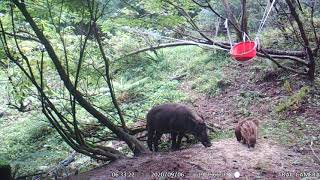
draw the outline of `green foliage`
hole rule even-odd
[[[229,63],[229,59],[226,54],[220,53],[204,53],[200,54],[196,55],[197,58],[190,62],[187,66],[186,70],[195,77],[197,77],[192,80],[192,88],[202,93],[209,94],[207,95],[213,96],[217,94],[223,87],[221,86],[221,82],[226,81],[226,84],[228,80],[224,80],[223,74],[222,67],[228,63]],[[193,57],[195,56],[191,56],[189,57]]]
[[[276,106],[275,111],[279,113],[285,111],[292,109],[295,109],[299,107],[310,90],[311,89],[307,86],[304,86],[298,91],[294,94],[288,98],[287,98],[281,102]]]
[[[146,45],[141,37],[136,37],[131,35],[133,34],[126,33],[122,31],[118,31],[112,35],[110,34],[107,42],[106,43],[110,45],[111,48],[109,49],[110,53],[113,53],[117,55],[117,56],[124,55],[133,51],[137,49],[137,47],[146,46],[148,45]]]
[[[114,86],[117,93],[118,91],[118,99],[121,103],[125,113],[129,119],[130,122],[134,122],[138,119],[144,119],[146,111],[148,111],[153,105],[169,102],[180,102],[188,99],[186,95],[178,89],[179,81],[175,80],[172,81],[169,79],[177,73],[184,71],[184,64],[190,60],[186,52],[189,52],[192,47],[186,48],[182,48],[167,49],[162,51],[157,51],[158,56],[149,53],[147,56],[142,56],[138,59],[135,58],[122,60],[114,63],[114,67],[118,67],[121,68],[117,77],[121,77],[114,80]],[[174,53],[181,50],[181,54]],[[179,58],[179,62],[175,60]]]
[[[240,115],[248,116],[253,115],[250,113],[252,113],[249,109],[249,107],[253,105],[255,103],[264,103],[262,102],[264,101],[260,102],[261,98],[261,94],[259,92],[247,90],[242,90],[241,92],[240,90],[239,96],[235,96],[233,97],[237,103],[236,105],[237,109],[236,108],[237,113],[242,114]]]
[[[10,167],[10,164],[6,161],[2,159],[0,159],[0,168],[6,168]]]
[[[5,58],[5,54],[4,49],[2,43],[0,43],[0,66],[3,62],[4,63]]]
[[[210,139],[215,140],[213,141],[217,141],[223,139],[233,138],[234,136],[234,130],[232,129],[230,130],[223,130],[215,132],[211,132],[209,135]]]
[[[136,27],[158,29],[174,29],[177,25],[186,23],[186,21],[173,6],[168,3],[164,1],[158,0],[146,0],[138,1],[134,0],[129,3],[120,3],[116,5],[119,9],[116,13],[110,14],[111,18],[107,18],[101,23],[105,32],[108,31],[113,30],[118,27],[128,26],[131,27]],[[176,1],[175,4],[179,6],[184,8],[187,12],[193,16],[199,11],[199,7],[190,1]]]
[[[296,125],[297,121],[296,120],[290,121],[289,119],[285,118],[285,119],[275,116],[274,115],[273,120],[269,121],[268,122],[261,125],[260,131],[261,137],[269,139],[275,139],[282,144],[292,146],[290,145],[302,144],[306,142],[304,140],[305,136],[301,130],[301,127],[297,127]]]
[[[181,80],[171,80],[175,77],[186,74],[185,82],[190,83],[193,89],[210,96],[214,96],[224,89],[231,82],[223,76],[223,68],[230,60],[227,53],[204,50],[198,47],[179,47],[153,51],[119,59],[123,55],[141,48],[157,44],[162,37],[151,37],[145,38],[125,32],[121,28],[128,26],[163,34],[181,25],[186,24],[186,20],[176,8],[161,0],[134,0],[130,2],[110,0],[105,13],[98,22],[101,27],[105,51],[110,61],[110,68],[114,89],[127,123],[131,125],[144,118],[147,111],[154,105],[169,102],[181,102],[189,100],[187,94],[180,89]],[[41,111],[36,111],[31,115],[22,115],[12,118],[1,118],[0,123],[0,154],[13,165],[20,165],[23,169],[21,174],[45,169],[63,158],[67,153],[68,147],[49,124],[43,116],[37,115]],[[27,7],[45,35],[50,41],[62,64],[66,67],[65,57],[69,59],[68,70],[70,79],[74,82],[79,59],[80,48],[83,42],[82,35],[86,33],[88,26],[88,13],[85,9],[86,1],[67,0],[63,6],[60,0],[43,0],[39,1],[26,1]],[[97,45],[90,36],[84,55],[85,59],[82,65],[78,88],[92,104],[101,110],[114,122],[118,124],[119,119],[111,100],[109,90],[104,79],[104,63],[98,51]],[[65,117],[71,119],[69,103],[66,99],[69,95],[64,88],[52,62],[45,52],[44,61],[45,91]],[[7,79],[7,74],[13,77],[12,87],[9,88],[9,93],[15,101],[21,101],[37,93],[30,83],[14,65],[10,65],[9,72],[1,72],[1,79]],[[191,1],[187,0],[173,1],[180,7],[184,8],[197,23],[201,29],[212,29],[214,14],[205,10],[200,11],[199,7]],[[96,124],[96,120],[85,110],[77,105],[77,117],[81,130],[99,135],[110,133],[106,128]],[[23,53],[28,56],[34,75],[38,80],[40,75],[37,69],[41,55],[37,42],[26,40],[17,40]],[[260,95],[256,92],[250,91],[241,91],[240,96],[236,97],[239,114],[251,115],[247,108],[260,99]],[[279,104],[277,112],[282,112],[300,103],[309,90],[304,88],[283,102]],[[283,47],[272,39],[282,40],[282,31],[275,29],[271,29],[266,33],[262,34],[264,46]],[[16,28],[25,30],[32,35],[30,25],[26,24],[20,13],[16,10],[15,16]],[[0,11],[6,14],[2,19],[5,29],[11,29],[7,4],[0,2]],[[233,138],[233,130],[209,134],[212,139]],[[254,7],[251,14],[256,20],[261,14],[261,8],[255,0],[250,6]],[[210,2],[218,12],[225,15],[220,1],[215,0]],[[18,50],[15,46],[13,39],[8,38],[9,47],[15,56],[18,55]],[[232,11],[239,15],[240,7],[237,1],[230,1]],[[281,122],[276,125],[279,130],[288,129],[286,122]],[[59,34],[55,31],[60,32],[67,48],[67,54],[65,54]],[[249,18],[249,24],[252,29],[258,24]],[[0,44],[0,60],[4,59],[3,49]],[[99,0],[95,2],[101,7],[106,1]],[[265,130],[273,133],[272,128],[267,126]],[[129,150],[124,148],[122,151],[129,155]],[[296,44],[289,44],[293,49],[297,48]],[[5,87],[1,86],[0,91],[5,93]],[[7,94],[0,94],[1,100]],[[53,19],[49,18],[51,11]],[[0,104],[6,104],[2,100]],[[7,111],[6,107],[1,107]],[[223,38],[218,37],[214,40]]]
[[[42,116],[37,115],[33,114],[25,114],[24,118],[22,117],[10,117],[15,119],[14,121],[10,121],[7,119],[0,124],[1,131],[0,132],[0,140],[1,144],[0,149],[0,153],[1,157],[9,161],[13,167],[18,166],[20,167],[21,171],[18,172],[18,175],[26,174],[41,170],[42,166],[50,166],[55,163],[64,158],[68,149],[68,147],[63,141],[60,137],[55,131]]]

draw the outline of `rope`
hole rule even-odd
[[[269,0],[265,10],[264,9],[264,13],[260,21],[262,22],[260,24],[257,32],[259,33],[261,31],[262,23],[266,16],[268,9],[269,6],[270,8],[270,2]]]
[[[262,21],[260,25],[257,33],[255,39],[255,41],[257,44],[257,47],[260,48],[260,44],[259,44],[257,43],[260,43],[260,42],[259,38],[262,30],[269,15],[276,0],[273,0],[271,4],[270,4],[269,0],[268,3],[267,8],[266,8],[263,16]],[[269,5],[269,9],[268,7]]]
[[[244,32],[243,33],[243,42],[245,42],[245,38],[246,39],[250,41],[250,39],[248,35]]]
[[[273,0],[271,3],[268,1],[267,7],[264,12],[262,19],[257,32],[255,39],[256,46],[254,47],[260,48],[260,42],[259,38],[262,30],[271,11],[274,4],[276,0]],[[228,19],[225,19],[224,25],[227,30],[227,34],[228,36],[231,49],[232,49],[233,45],[231,38],[229,29],[228,24]],[[243,42],[245,42],[246,38],[249,40],[251,40],[245,32],[243,32]]]
[[[228,26],[228,19],[226,18],[224,23],[226,30],[227,28],[227,33],[229,40],[231,50],[232,48],[233,47],[231,38],[230,33]]]
[[[227,32],[229,40],[230,46],[231,47],[230,50],[230,54],[236,55],[234,54],[233,53],[233,47],[231,38],[230,33],[228,26],[228,19],[226,19],[224,24],[226,29],[227,29]],[[256,41],[255,44],[253,48],[252,48],[248,51],[242,52],[244,53],[236,54],[237,55],[243,55],[249,53],[254,50],[256,49],[257,45]],[[246,39],[250,41],[250,39],[248,35],[244,32],[243,33],[243,42],[247,41],[246,40]]]

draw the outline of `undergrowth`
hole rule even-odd
[[[222,53],[217,53],[213,54],[210,50],[209,52],[197,47],[178,47],[171,49],[165,49],[158,51],[157,56],[153,53],[148,54],[147,58],[141,58],[141,56],[137,59],[125,59],[114,63],[114,68],[118,69],[118,74],[115,78],[114,83],[115,88],[124,113],[127,117],[129,122],[134,122],[138,119],[144,119],[146,113],[152,106],[168,102],[183,102],[189,100],[188,95],[183,92],[178,88],[183,79],[171,80],[175,77],[186,75],[185,80],[191,82],[192,86],[196,91],[210,95],[214,95],[219,92],[219,89],[224,87],[221,86],[222,72],[221,67],[229,62],[226,59],[226,55]],[[126,62],[125,66],[122,65]]]
[[[157,54],[151,53],[141,55],[115,61],[111,62],[112,77],[116,95],[124,115],[126,122],[130,125],[136,122],[144,119],[147,112],[152,106],[168,102],[183,102],[189,100],[189,96],[178,88],[183,80],[190,82],[195,90],[206,94],[213,95],[217,93],[221,87],[222,72],[221,67],[228,62],[224,53],[213,53],[194,46],[158,50]],[[25,175],[49,169],[68,156],[70,149],[40,112],[36,111],[29,113],[20,114],[15,111],[3,106],[0,109],[10,113],[4,117],[0,118],[0,154],[1,158],[9,161],[13,168],[19,168],[18,175]],[[104,110],[116,121],[118,121],[117,115],[112,105],[110,97],[103,94],[98,94],[89,98],[96,106]],[[80,122],[91,123],[95,121],[82,109],[78,109],[78,115]],[[106,128],[97,128],[96,134],[103,134]],[[86,169],[87,164],[88,160],[83,161],[82,169]],[[184,79],[172,79],[185,74]],[[6,94],[2,93],[0,98],[5,100]],[[126,148],[122,148],[124,153],[128,153]],[[5,91],[5,86],[1,86],[4,93]]]
[[[276,106],[275,111],[279,113],[285,111],[296,109],[299,107],[309,91],[310,91],[310,88],[308,86],[304,86],[298,91],[291,96],[290,96],[281,102]]]
[[[0,140],[1,144],[0,149],[0,154],[1,158],[5,159],[10,161],[10,163],[15,169],[18,168],[18,173],[17,175],[33,173],[33,172],[48,168],[55,162],[62,160],[67,154],[69,148],[63,141],[60,137],[43,117],[43,116],[35,114],[29,114],[25,113],[23,117],[13,116],[9,116],[7,120],[0,125]],[[11,118],[16,120],[13,122],[9,122]]]

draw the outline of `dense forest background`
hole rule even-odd
[[[319,127],[320,99],[319,91],[320,3],[315,0],[280,0],[274,3],[270,1],[186,0],[173,1],[167,0],[107,0],[42,0],[36,1],[2,0],[0,7],[0,163],[10,163],[15,177],[41,174],[45,176],[64,176],[77,171],[84,172],[102,164],[125,157],[142,156],[149,153],[145,144],[145,116],[149,109],[155,105],[167,102],[183,102],[194,106],[209,119],[210,138],[214,141],[233,137],[233,125],[237,120],[250,117],[257,117],[267,119],[261,129],[261,136],[270,137],[286,147],[301,150],[308,149],[307,154],[313,157],[312,161],[317,162],[320,145]],[[249,62],[239,63],[232,59],[229,53],[231,40],[233,44],[242,40],[244,32],[253,40],[259,40],[257,56]],[[205,111],[210,99],[218,99],[222,101],[213,103],[227,106]],[[251,106],[267,104],[269,108],[253,111]],[[236,93],[231,96],[224,96],[234,89]],[[221,120],[227,113],[235,115]],[[266,22],[263,27],[259,27],[265,18]],[[228,98],[230,104],[222,103]],[[224,27],[227,18],[229,27]],[[212,115],[212,110],[221,114]],[[68,163],[67,169],[61,162]],[[228,118],[236,121],[223,121]],[[67,162],[70,157],[74,163]],[[265,14],[271,8],[270,14]]]

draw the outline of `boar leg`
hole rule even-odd
[[[171,135],[172,147],[171,145],[172,150],[176,150],[177,148],[176,140],[177,138],[177,133],[176,132],[172,132]]]
[[[180,132],[178,136],[177,145],[177,149],[180,149],[182,138],[185,136],[184,133]]]
[[[156,153],[158,150],[158,146],[160,138],[161,140],[162,133],[157,131],[156,131],[154,139],[154,148]]]
[[[193,142],[192,141],[192,139],[186,134],[182,135],[186,138],[186,142],[189,143]]]
[[[238,142],[240,142],[242,138],[240,127],[241,126],[237,126],[235,129],[235,135]]]
[[[243,138],[243,144],[244,144],[248,143],[245,141],[247,140]]]
[[[148,148],[151,150],[149,151],[153,151],[153,146],[154,140],[153,142],[154,138],[154,130],[148,130],[148,138],[147,140]]]

